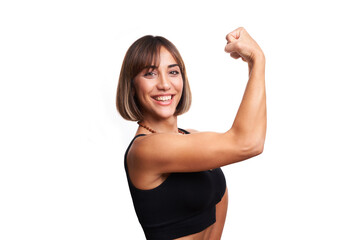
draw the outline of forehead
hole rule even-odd
[[[134,78],[136,75],[145,70],[151,70],[155,68],[158,68],[164,65],[168,65],[177,64],[179,65],[180,70],[182,70],[182,60],[177,58],[177,53],[172,51],[171,48],[169,49],[163,45],[159,44],[154,45],[142,46],[135,54],[135,58],[133,58],[134,62],[129,65],[132,65],[131,74],[131,78]]]
[[[150,62],[147,63],[147,66],[144,66],[144,68],[155,67],[157,68],[174,64],[179,64],[169,50],[162,46],[161,46],[159,50],[155,53],[151,60],[152,60],[150,64]]]
[[[177,63],[176,59],[174,57],[165,47],[161,47],[159,53],[159,60],[158,65],[166,65],[173,64]]]

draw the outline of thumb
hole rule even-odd
[[[225,47],[225,52],[230,53],[232,52],[236,52],[236,46],[235,42],[231,43],[232,42],[228,43]]]

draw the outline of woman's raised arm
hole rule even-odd
[[[225,48],[225,51],[229,53],[234,58],[241,58],[248,63],[249,69],[249,79],[238,111],[232,127],[229,132],[237,136],[240,135],[245,138],[248,146],[258,152],[262,152],[266,134],[266,125],[267,121],[266,106],[265,75],[265,57],[261,49],[255,41],[251,37],[244,28],[239,28],[226,36],[228,43]]]
[[[266,105],[265,82],[265,58],[261,49],[244,28],[239,28],[225,36],[228,41],[225,50],[234,58],[241,58],[248,63],[249,69],[249,79],[238,111],[231,129],[224,133],[202,132],[185,135],[171,134],[164,133],[154,134],[144,137],[137,138],[129,152],[128,159],[131,165],[138,170],[149,171],[156,173],[185,172],[191,172],[207,170],[219,167],[244,160],[260,154],[263,150],[266,132]]]

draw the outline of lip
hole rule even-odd
[[[170,105],[173,101],[175,94],[161,94],[152,96],[151,97],[155,103],[156,103],[162,106],[166,106]],[[171,96],[171,99],[169,100],[164,101],[160,101],[156,100],[157,97],[161,97],[162,96]]]

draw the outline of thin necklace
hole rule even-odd
[[[158,133],[156,131],[145,125],[140,123],[140,122],[141,121],[137,122],[139,126],[144,128],[148,130],[149,132],[154,133]],[[178,129],[178,133],[183,134],[185,134],[185,132],[181,131],[183,130]]]

